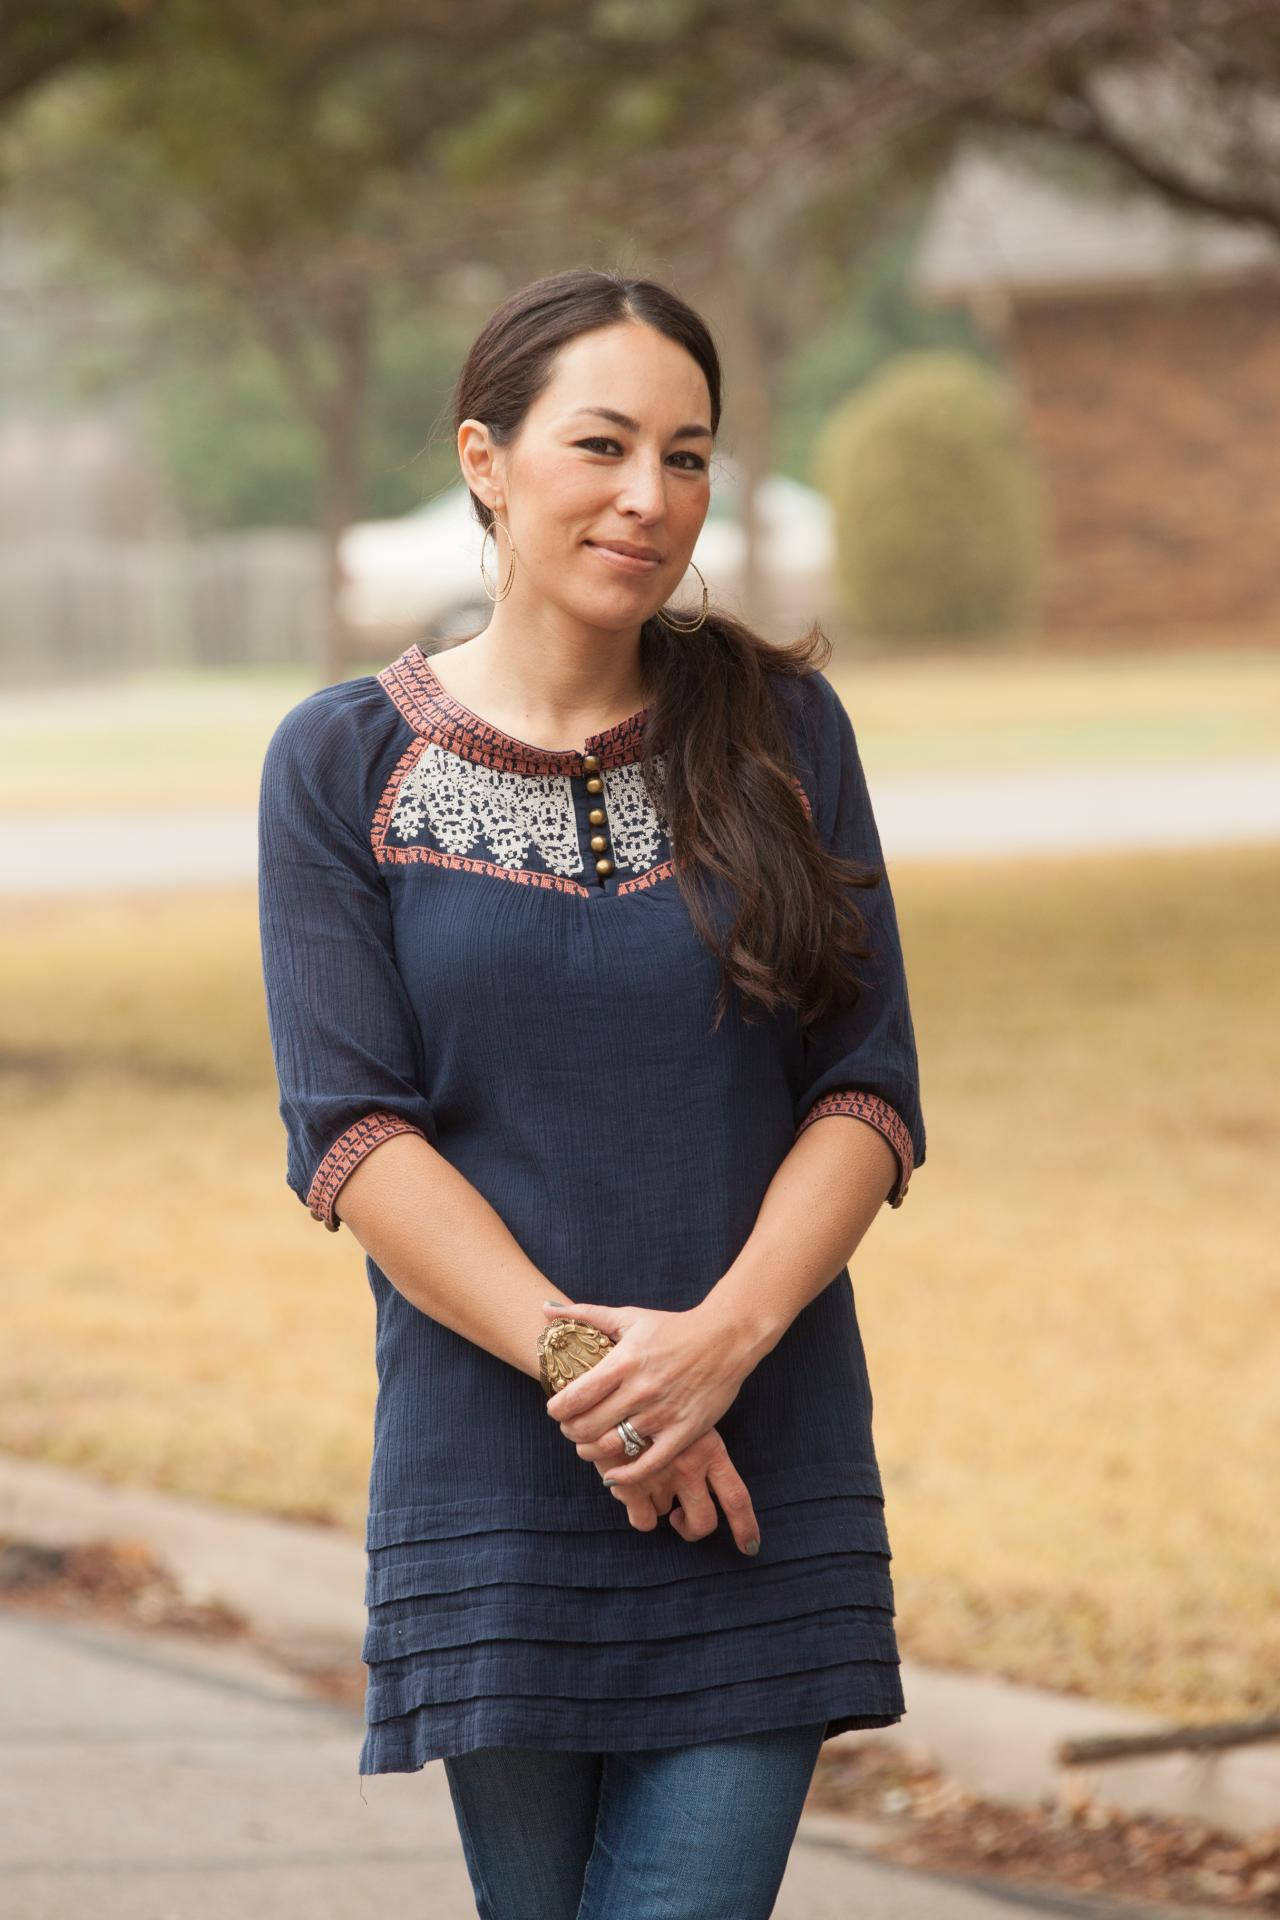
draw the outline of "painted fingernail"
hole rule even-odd
[[[602,1484],[606,1487],[611,1487],[616,1484],[614,1480],[608,1478],[602,1479]]]
[[[749,1554],[754,1555],[758,1553],[760,1546],[760,1540],[757,1538],[746,1542],[744,1551]]]

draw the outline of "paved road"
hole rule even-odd
[[[475,1909],[442,1766],[360,1780],[356,1771],[361,1727],[358,1714],[312,1701],[264,1659],[231,1643],[221,1648],[178,1638],[0,1611],[0,1911],[7,1920],[276,1920],[367,1920],[373,1915],[474,1920]],[[1006,1920],[1013,1914],[1098,1916],[1115,1910],[1072,1899],[1033,1899],[885,1866],[860,1854],[836,1819],[803,1819],[774,1915],[777,1920]]]
[[[1231,761],[1170,763],[1119,770],[1110,767],[991,775],[882,778],[872,786],[886,859],[1157,848],[1280,840],[1280,757]],[[214,810],[162,815],[148,813],[0,821],[0,894],[55,894],[113,888],[250,882],[257,870],[254,814]]]

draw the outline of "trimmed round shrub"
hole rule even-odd
[[[1024,438],[1016,392],[1003,377],[970,355],[950,349],[903,353],[847,398],[830,417],[814,452],[814,480],[832,501],[835,516],[837,589],[843,610],[858,629],[888,636],[945,636],[1008,632],[1037,618],[1043,563],[1043,516],[1038,467]]]

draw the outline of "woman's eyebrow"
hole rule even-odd
[[[640,431],[639,423],[617,410],[600,406],[583,406],[568,417],[573,418],[585,413],[602,417],[627,430]],[[710,427],[698,424],[686,424],[674,430],[671,438],[684,439],[696,437],[712,438]]]

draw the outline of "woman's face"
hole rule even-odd
[[[493,486],[481,491],[482,499],[502,498],[497,514],[509,531],[518,557],[504,612],[521,617],[548,602],[592,629],[632,630],[667,601],[684,576],[709,507],[712,442],[709,392],[702,370],[684,347],[643,323],[625,321],[580,335],[560,349],[551,379],[529,411],[512,445],[493,450]],[[496,532],[497,558],[485,561],[491,575],[504,582],[511,566],[510,543]],[[630,561],[607,551],[610,542],[651,551],[657,560]],[[602,408],[626,419],[605,418]]]

